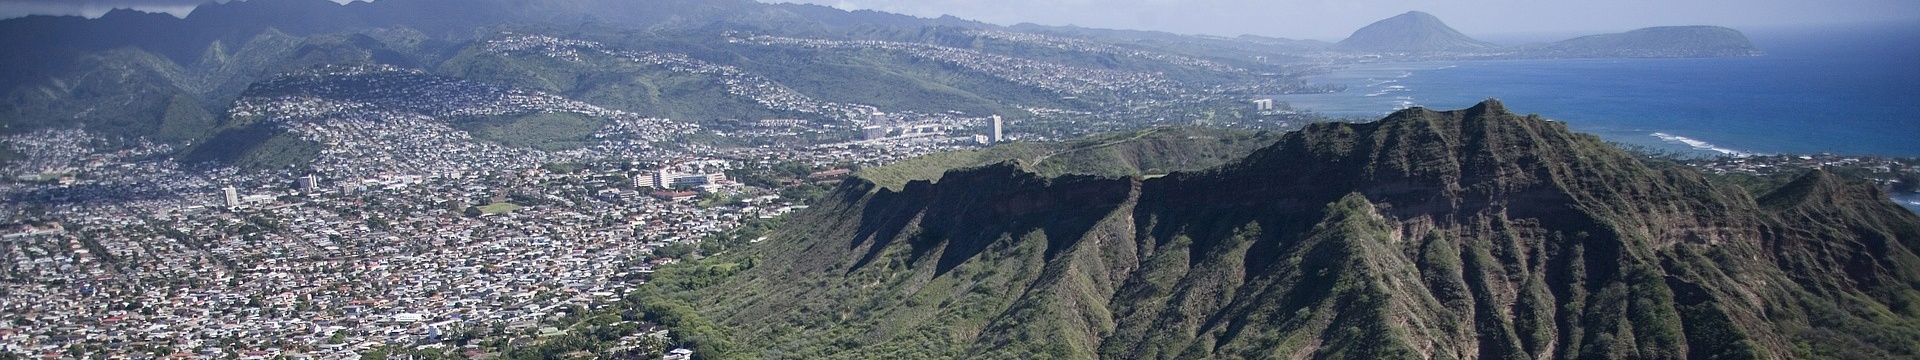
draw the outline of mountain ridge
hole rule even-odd
[[[872,357],[877,356],[1132,358],[1289,356],[1314,358],[1804,357],[1807,351],[1900,357],[1920,350],[1911,339],[1919,313],[1920,219],[1879,197],[1872,185],[1844,182],[1817,172],[1758,198],[1681,168],[1654,169],[1592,136],[1567,131],[1565,124],[1510,113],[1495,100],[1455,111],[1404,110],[1375,123],[1316,123],[1238,161],[1220,167],[1153,178],[1083,176],[1040,177],[1009,164],[950,171],[937,182],[912,181],[896,191],[862,180],[847,181],[830,200],[796,216],[798,226],[763,243],[754,256],[757,266],[707,290],[739,296],[693,298],[744,344],[762,344],[758,356]],[[1843,308],[1887,308],[1883,315],[1848,315]],[[1856,250],[1821,251],[1824,245]]]

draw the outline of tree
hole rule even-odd
[[[654,254],[658,257],[665,258],[682,258],[693,253],[696,247],[683,243],[675,243],[654,250]]]

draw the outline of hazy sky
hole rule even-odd
[[[1043,24],[1170,31],[1179,33],[1225,35],[1253,34],[1268,36],[1337,40],[1365,24],[1410,10],[1429,11],[1470,36],[1524,33],[1577,33],[1624,30],[1657,25],[1717,25],[1744,28],[1784,25],[1920,19],[1920,0],[760,0],[771,2],[805,2],[847,9],[869,9],[926,17],[948,15],[1005,25],[1027,22]],[[35,14],[98,16],[113,8],[134,8],[183,16],[202,0],[0,0],[0,19]]]
[[[77,15],[92,18],[118,8],[129,8],[149,12],[173,14],[178,17],[184,17],[200,4],[211,2],[226,2],[231,0],[0,0],[0,19],[20,17],[30,15]],[[339,3],[365,0],[330,0]]]
[[[0,18],[11,18],[29,15],[76,15],[95,17],[115,8],[135,8],[143,11],[172,13],[178,16],[184,15],[206,0],[0,0]]]
[[[1003,25],[1027,22],[1049,25],[1074,25],[1105,28],[1147,29],[1196,34],[1230,35],[1249,34],[1284,37],[1339,40],[1365,24],[1415,9],[1433,14],[1457,29],[1471,35],[1526,33],[1560,33],[1626,30],[1658,25],[1719,25],[1739,28],[1784,25],[1920,19],[1920,0],[1436,0],[776,0],[819,4],[844,9],[869,9],[929,17],[945,14]]]

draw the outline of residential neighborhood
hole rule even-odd
[[[691,249],[751,222],[770,221],[806,206],[805,199],[783,197],[782,186],[830,187],[859,166],[874,166],[925,154],[981,146],[961,128],[986,128],[985,119],[897,113],[889,124],[944,124],[939,133],[823,145],[719,148],[675,142],[679,136],[711,130],[667,119],[643,118],[546,95],[439,79],[393,68],[336,68],[280,84],[291,91],[244,100],[233,115],[280,124],[293,136],[324,145],[312,162],[296,170],[252,171],[181,163],[165,156],[172,148],[147,142],[105,140],[80,130],[52,130],[0,139],[26,156],[3,169],[0,211],[14,227],[1,229],[0,354],[19,356],[351,359],[374,350],[435,348],[486,353],[477,338],[560,335],[557,320],[607,306],[643,283],[656,266],[672,264]],[[480,140],[443,120],[461,115],[566,112],[608,119],[586,147],[549,152]],[[671,329],[659,328],[622,338],[628,349],[645,348],[664,340]],[[353,82],[383,82],[392,93],[327,93]],[[797,173],[768,173],[781,164],[805,170]],[[731,177],[727,174],[750,174],[758,186]],[[800,122],[774,121],[778,126],[805,126]]]

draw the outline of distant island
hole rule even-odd
[[[1514,47],[1504,47],[1474,39],[1455,30],[1433,15],[1417,11],[1412,11],[1373,23],[1356,31],[1351,36],[1328,48],[1338,52],[1373,54],[1440,55],[1510,58],[1668,58],[1759,56],[1764,53],[1738,30],[1715,26],[1673,26],[1644,28],[1621,33],[1585,36],[1546,44],[1531,44]]]
[[[1595,58],[1618,57],[1653,58],[1676,57],[1723,57],[1760,56],[1764,53],[1738,30],[1715,26],[1670,26],[1645,28],[1622,33],[1586,36],[1537,46],[1522,46],[1523,52],[1531,57],[1554,58]]]

